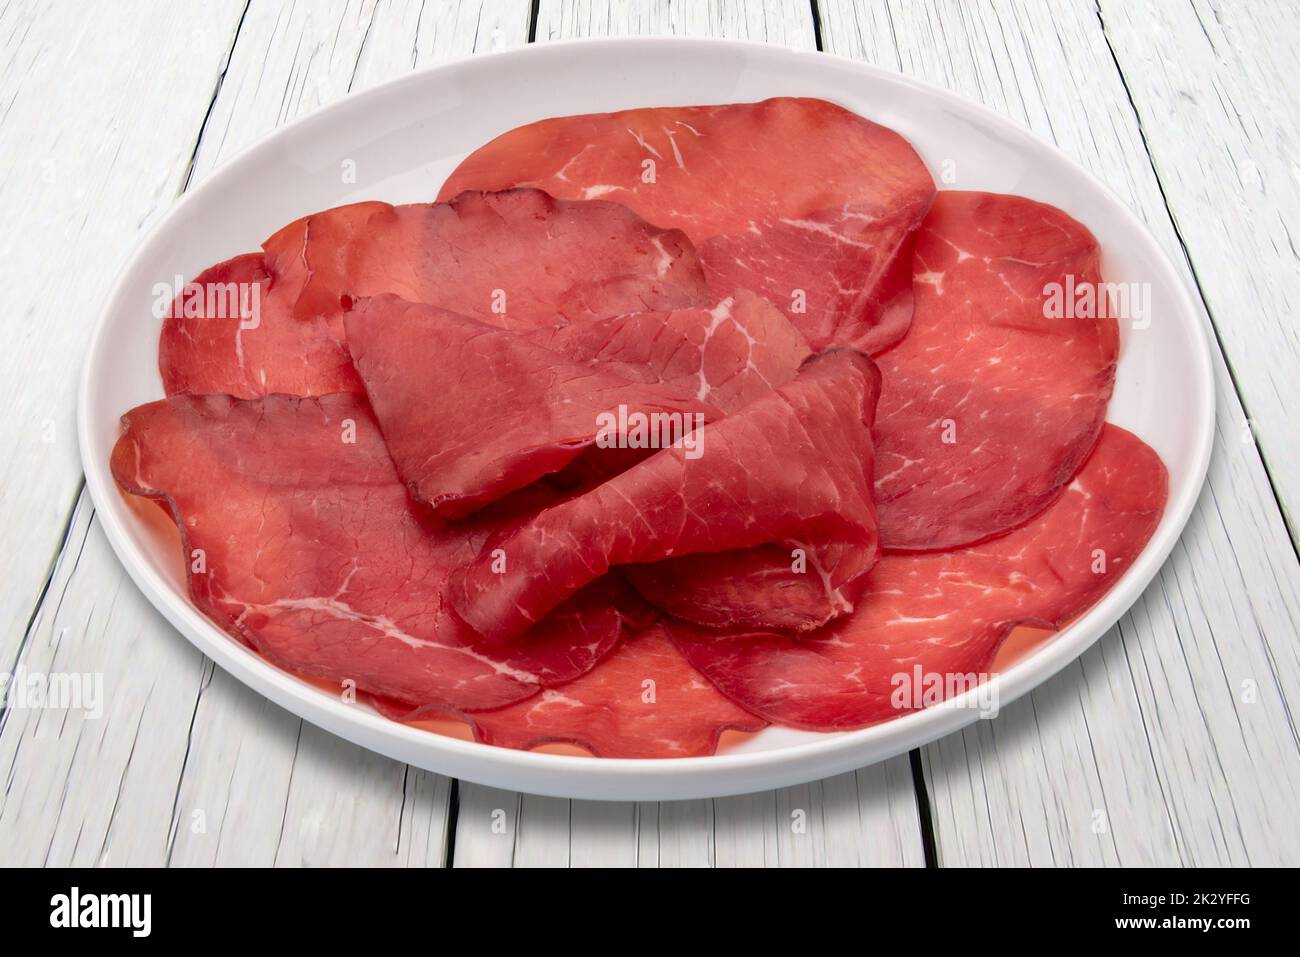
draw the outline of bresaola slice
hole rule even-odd
[[[527,335],[503,329],[443,310],[385,295],[361,301],[345,318],[349,347],[395,463],[413,495],[426,502],[440,515],[458,519],[567,465],[599,439],[613,449],[629,436],[620,423],[667,415],[681,438],[721,412],[694,398],[693,383],[680,390],[657,382],[631,382],[605,363],[576,361],[542,346]]]
[[[572,599],[505,652],[489,652],[442,600],[448,573],[473,558],[488,535],[521,522],[545,502],[543,489],[513,500],[475,522],[446,530],[433,526],[422,507],[408,499],[363,396],[336,394],[312,400],[278,396],[244,402],[224,396],[179,396],[138,407],[124,416],[125,431],[112,452],[113,475],[126,492],[159,499],[170,511],[181,532],[190,591],[197,606],[216,623],[278,665],[299,674],[355,684],[356,689],[421,706],[462,712],[503,706],[585,672],[614,647],[620,630],[615,580],[606,580]]]
[[[386,294],[435,306],[505,328],[532,329],[632,312],[702,305],[711,300],[699,260],[689,241],[678,231],[653,227],[622,206],[606,202],[564,202],[536,190],[522,189],[487,194],[470,192],[442,203],[395,206],[372,201],[328,210],[296,220],[265,241],[263,253],[237,258],[200,277],[256,283],[262,306],[254,320],[208,315],[175,318],[165,321],[160,346],[160,368],[168,393],[222,392],[247,398],[276,393],[311,395],[361,389],[349,361],[342,316],[351,299]]]
[[[681,446],[664,449],[591,491],[545,510],[509,534],[493,537],[472,564],[452,577],[452,603],[469,624],[493,642],[514,639],[581,588],[615,566],[653,562],[682,555],[724,552],[771,544],[784,545],[793,563],[801,557],[844,611],[852,607],[852,596],[877,555],[877,531],[871,492],[872,462],[870,424],[880,383],[871,360],[853,350],[835,350],[810,359],[792,382],[699,431],[698,457]]]
[[[1092,455],[1061,497],[1036,519],[998,539],[961,550],[917,555],[884,555],[873,570],[854,614],[812,635],[796,638],[781,633],[740,630],[716,631],[674,622],[669,631],[689,661],[735,703],[775,723],[812,730],[842,730],[874,723],[913,709],[927,688],[915,686],[935,678],[945,688],[951,675],[974,679],[987,670],[1001,642],[1016,624],[1057,628],[1090,608],[1131,565],[1157,527],[1167,498],[1167,472],[1155,452],[1126,430],[1107,424]]]
[[[599,366],[633,381],[669,384],[730,413],[790,381],[812,352],[802,334],[774,305],[746,289],[738,289],[710,306],[624,315],[533,332],[530,339],[577,362]]]
[[[287,256],[273,273],[264,254],[254,253],[233,258],[203,271],[178,295],[164,320],[159,346],[159,368],[167,395],[223,393],[248,399],[272,392],[301,395],[364,391],[347,351],[341,319],[337,316],[293,317],[296,296],[305,278],[300,263]]]
[[[348,345],[396,464],[412,493],[446,517],[457,518],[567,466],[583,454],[589,481],[618,473],[649,454],[647,439],[627,424],[675,415],[680,436],[789,382],[810,352],[801,335],[773,305],[742,290],[712,306],[625,315],[529,332],[508,331],[434,307],[385,296],[359,300],[344,319]]]
[[[464,190],[535,186],[563,199],[605,199],[623,204],[659,226],[684,230],[701,253],[715,297],[741,287],[752,289],[783,309],[816,350],[840,344],[875,353],[905,334],[911,311],[911,237],[935,196],[934,184],[922,160],[902,136],[827,101],[804,98],[775,98],[756,103],[641,109],[547,119],[510,130],[474,152],[452,173],[439,194],[447,200]]]
[[[344,237],[321,234],[308,216],[308,238],[300,254],[309,262],[310,276],[296,304],[296,314],[304,317],[346,306],[346,299],[391,294],[413,302],[429,304],[505,328],[524,329],[551,327],[624,313],[696,305],[708,301],[699,259],[683,233],[651,225],[623,206],[608,202],[568,202],[534,189],[511,189],[497,192],[467,191],[434,204],[377,205],[358,230]]]
[[[1056,208],[1017,196],[941,191],[918,235],[914,260],[915,312],[907,338],[879,358],[883,386],[875,428],[877,459],[876,497],[883,546],[888,550],[950,549],[982,540],[1027,521],[1048,505],[1071,479],[1092,448],[1101,429],[1114,382],[1119,343],[1117,324],[1112,317],[1049,318],[1044,308],[1053,283],[1072,290],[1100,282],[1097,241],[1085,227]]]
[[[668,638],[660,624],[621,642],[613,653],[587,674],[561,687],[545,690],[529,699],[499,710],[475,714],[471,719],[478,739],[488,744],[523,749],[554,742],[576,744],[603,758],[665,758],[709,755],[715,752],[720,735],[726,730],[757,731],[768,723],[732,703],[690,666]]]
[[[819,627],[853,608],[853,586],[836,585],[824,569],[817,566],[817,552],[801,546],[767,545],[714,554],[705,553],[671,557],[654,563],[631,565],[623,570],[624,576],[642,597],[660,609],[686,621],[713,627],[737,626],[807,632]]]

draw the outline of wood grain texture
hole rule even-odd
[[[940,864],[1262,864],[1300,861],[1300,831],[1293,810],[1300,796],[1300,755],[1293,716],[1300,701],[1300,665],[1294,637],[1300,614],[1300,571],[1256,447],[1241,425],[1245,416],[1221,355],[1216,360],[1219,435],[1206,490],[1175,553],[1136,607],[1089,653],[992,723],[983,722],[924,750]],[[1139,214],[1190,282],[1191,276],[1135,112],[1092,3],[1034,4],[871,3],[822,5],[822,34],[828,50],[898,69],[982,101],[1056,144],[1108,184]]]
[[[805,0],[698,0],[688,3],[659,0],[604,3],[597,0],[541,0],[538,6],[536,41],[588,37],[662,35],[748,39],[807,49],[815,49],[815,33],[811,7]]]
[[[714,800],[639,803],[577,801],[531,796],[461,782],[454,863],[458,867],[509,866],[644,867],[920,866],[925,862],[910,766],[905,757],[848,774],[792,788]]]
[[[169,206],[183,186],[205,112],[217,84],[243,10],[242,1],[201,5],[154,0],[121,6],[90,6],[70,0],[7,3],[0,11],[0,152],[6,173],[0,180],[0,280],[7,300],[2,322],[6,347],[0,354],[0,401],[7,412],[0,422],[0,445],[6,450],[0,468],[0,528],[6,546],[0,550],[0,666],[11,667],[65,531],[82,477],[75,436],[75,386],[87,334],[114,279],[136,243]]]
[[[1300,445],[1294,439],[1295,374],[1300,365],[1300,183],[1294,160],[1300,152],[1300,85],[1294,79],[1294,50],[1300,31],[1300,5],[1282,0],[1241,3],[1194,0],[1178,5],[1149,1],[1116,3],[1107,0],[1098,6],[1113,56],[1123,72],[1148,152],[1230,365],[1251,428],[1296,541],[1300,507]]]

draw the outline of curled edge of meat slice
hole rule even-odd
[[[824,577],[838,614],[850,610],[856,589],[878,554],[875,511],[871,496],[871,416],[879,389],[879,376],[871,360],[854,350],[831,350],[809,359],[792,382],[697,432],[698,457],[680,443],[662,450],[602,485],[542,512],[515,530],[488,542],[477,559],[452,576],[452,603],[464,619],[490,642],[507,642],[517,638],[558,603],[614,566],[648,563],[695,553],[718,553],[776,543],[807,550],[807,566]]]
[[[547,348],[529,334],[503,329],[435,307],[386,295],[360,300],[345,316],[348,344],[396,466],[413,494],[441,516],[456,520],[569,465],[581,455],[619,451],[629,422],[669,414],[694,429],[723,414],[715,407],[696,399],[694,384],[627,379],[627,363],[591,362]]]
[[[124,430],[112,453],[112,472],[123,492],[159,503],[178,526],[188,589],[195,605],[219,627],[283,669],[309,678],[352,682],[359,691],[464,712],[502,706],[584,673],[616,646],[625,617],[621,596],[610,579],[574,598],[506,654],[489,651],[442,600],[448,573],[474,554],[493,530],[521,520],[545,503],[532,496],[514,500],[481,525],[441,529],[430,523],[423,509],[408,499],[363,396],[337,394],[315,398],[278,396],[243,401],[226,396],[178,396],[137,407],[124,415]]]
[[[982,681],[1002,642],[1017,624],[1059,629],[1094,605],[1135,561],[1161,520],[1168,492],[1168,473],[1156,453],[1139,438],[1116,426],[1107,425],[1094,452],[1060,499],[1030,523],[994,541],[960,550],[914,555],[884,555],[873,571],[855,614],[807,637],[742,629],[712,630],[679,622],[669,623],[670,634],[687,659],[736,704],[777,724],[817,731],[845,730],[877,723],[914,709],[918,698],[907,693],[919,668],[924,682],[936,675],[940,689],[951,688],[950,679]]]

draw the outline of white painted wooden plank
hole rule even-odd
[[[258,2],[250,7],[222,92],[215,105],[194,166],[196,179],[286,122],[347,95],[414,70],[477,52],[490,52],[527,42],[529,5],[508,0],[465,0],[430,4],[361,0],[333,0],[307,4]]]
[[[115,560],[84,496],[74,512],[67,547],[61,554],[46,601],[34,621],[0,718],[0,771],[5,786],[0,801],[0,860],[9,865],[115,865],[160,864],[166,857],[175,789],[186,755],[186,728],[196,694],[206,679],[203,657],[178,635],[171,633]],[[42,679],[88,681],[93,694],[82,699],[83,708],[66,699],[51,708],[17,690]],[[95,568],[95,588],[83,588],[85,568]],[[136,666],[142,659],[151,663],[144,670]]]
[[[24,747],[25,723],[0,733],[0,756],[9,756],[9,779],[22,785],[0,805],[0,848],[10,839],[37,847],[54,837],[52,860],[87,860],[87,845],[76,840],[83,820],[93,837],[108,781],[119,779],[147,792],[122,803],[100,843],[104,859],[153,864],[440,864],[445,856],[449,782],[376,756],[325,734],[260,699],[202,659],[157,615],[106,616],[119,591],[137,605],[143,602],[107,548],[83,552],[63,586],[86,614],[68,625],[75,638],[63,667],[83,669],[103,656],[113,667],[124,665],[123,648],[130,648],[130,676],[153,694],[123,696],[114,726],[113,747],[80,748],[76,736],[44,741],[40,749]],[[527,11],[504,2],[439,6],[422,14],[415,5],[368,2],[304,5],[253,3],[242,27],[194,164],[198,175],[289,118],[354,89],[445,57],[527,38]],[[134,739],[119,729],[143,721],[148,761],[117,754]],[[191,146],[208,105],[206,100],[192,118]],[[84,501],[78,518],[93,524]],[[175,661],[189,661],[189,679]],[[103,541],[95,525],[89,541]]]
[[[491,788],[462,781],[458,784],[459,798],[453,866],[467,868],[488,867],[567,866],[570,858],[569,841],[569,801]]]
[[[1300,753],[1293,716],[1300,699],[1300,661],[1294,639],[1300,615],[1300,572],[1255,446],[1242,426],[1242,408],[1220,356],[1216,361],[1219,437],[1208,486],[1184,537],[1157,581],[1112,633],[1060,676],[1000,716],[924,750],[940,864],[1229,864],[1294,862],[1300,858],[1300,830],[1293,811],[1300,797]],[[1094,7],[1086,2],[1053,5],[1001,2],[988,5],[883,3],[823,4],[822,33],[826,49],[896,68],[980,100],[1056,143],[1104,180],[1144,219],[1175,262],[1183,266],[1182,253]]]
[[[925,863],[915,793],[908,757],[902,756],[882,764],[805,785],[759,794],[715,800],[715,862],[718,867],[881,866],[921,866]]]
[[[714,809],[712,801],[674,801],[657,803],[649,802],[640,805],[640,818],[638,824],[638,866],[671,868],[712,866],[715,859],[714,844]]]
[[[0,553],[0,662],[7,669],[13,662],[75,502],[81,475],[75,437],[73,397],[86,337],[113,279],[136,241],[179,193],[200,127],[243,10],[242,1],[150,0],[122,5],[88,5],[71,0],[16,0],[0,8],[0,150],[6,173],[0,180],[0,282],[7,300],[2,320],[6,347],[0,354],[0,402],[7,412],[0,424],[0,444],[6,452],[0,465],[0,538],[6,546]]]
[[[1289,514],[1294,540],[1300,515],[1300,444],[1294,441],[1295,372],[1300,366],[1300,236],[1300,180],[1294,163],[1300,149],[1300,85],[1294,79],[1296,45],[1300,42],[1300,6],[1289,0],[1231,3],[1196,0],[1181,4],[1105,1],[1099,7],[1113,54],[1122,69],[1168,204],[1225,348],[1239,389],[1281,504]]]
[[[917,808],[908,758],[902,757],[874,767],[803,786],[710,801],[652,802],[607,802],[573,801],[524,795],[461,782],[454,860],[456,866],[693,867],[834,866],[921,866],[924,862]]]
[[[539,42],[580,37],[662,35],[717,37],[758,40],[806,49],[815,48],[815,37],[810,5],[806,0],[700,0],[686,4],[669,0],[639,0],[612,3],[593,0],[540,0],[535,38]]]
[[[442,866],[445,858],[449,779],[412,768],[357,747],[304,724],[292,768],[293,779],[284,813],[285,827],[274,858],[277,866]]]

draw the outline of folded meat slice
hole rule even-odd
[[[877,557],[876,519],[871,494],[872,459],[870,425],[880,382],[873,362],[853,350],[835,350],[810,359],[793,381],[698,432],[694,451],[680,445],[664,449],[593,490],[545,510],[512,532],[489,540],[476,561],[452,577],[452,602],[468,623],[492,641],[516,638],[580,588],[618,566],[698,553],[717,553],[769,544],[784,545],[791,564],[819,577],[844,611],[851,607],[853,592]]]
[[[1156,453],[1128,431],[1107,424],[1092,455],[1056,503],[1031,522],[993,541],[959,550],[915,555],[884,555],[871,573],[854,614],[806,637],[741,629],[715,631],[674,621],[669,632],[689,661],[732,701],[775,723],[816,731],[860,727],[912,710],[930,694],[982,678],[1004,638],[1018,624],[1058,628],[1093,605],[1135,561],[1159,522],[1167,498],[1167,472]]]
[[[613,475],[647,456],[634,424],[654,416],[677,415],[682,433],[740,407],[792,378],[809,351],[801,335],[772,304],[742,290],[708,307],[631,314],[527,332],[505,330],[448,311],[386,295],[360,300],[344,318],[348,345],[397,467],[414,495],[448,518],[461,517],[508,493],[565,468],[582,455],[587,478]]]
[[[124,416],[125,429],[112,454],[113,475],[126,492],[161,500],[181,530],[190,591],[197,606],[216,623],[278,665],[298,674],[353,684],[354,689],[430,708],[466,711],[503,706],[585,672],[616,645],[621,619],[610,600],[616,583],[608,582],[577,595],[504,653],[483,648],[476,635],[445,605],[444,592],[449,572],[472,558],[489,535],[523,521],[547,501],[541,488],[510,501],[477,521],[449,529],[433,526],[425,509],[409,499],[384,446],[377,425],[363,396],[336,394],[313,399],[276,396],[244,401],[224,396],[179,396],[138,407]]]
[[[756,103],[641,109],[547,119],[506,132],[471,154],[445,182],[439,197],[447,200],[464,190],[535,186],[564,199],[608,199],[623,204],[659,226],[684,230],[700,250],[714,294],[720,297],[737,288],[751,288],[783,309],[816,350],[840,344],[875,353],[906,333],[911,310],[911,237],[934,198],[934,183],[917,152],[898,134],[827,101],[807,98],[775,98]]]
[[[620,643],[613,653],[581,678],[505,708],[476,714],[471,718],[478,740],[498,746],[526,749],[549,743],[572,743],[605,758],[665,758],[702,756],[714,753],[725,730],[758,731],[768,723],[733,704],[690,666],[666,635],[662,625],[657,625]]]
[[[635,423],[667,415],[681,437],[722,414],[717,408],[695,399],[694,381],[677,388],[658,382],[632,382],[607,363],[577,361],[538,344],[529,335],[496,327],[444,310],[387,295],[361,300],[345,319],[348,344],[396,466],[413,494],[447,518],[460,518],[565,466],[599,442],[610,449],[645,440],[636,435]]]
[[[1097,241],[1085,227],[1056,208],[1017,196],[941,191],[917,238],[914,265],[915,311],[909,336],[879,359],[883,384],[875,429],[877,457],[876,495],[882,544],[888,550],[950,549],[982,540],[1025,522],[1053,501],[1089,454],[1101,429],[1114,382],[1119,343],[1117,324],[1103,304],[1100,313],[1054,317],[1055,294],[1068,297],[1071,290],[1101,291]]]
[[[429,304],[505,328],[530,329],[627,313],[706,304],[710,299],[698,255],[681,232],[653,227],[625,208],[609,202],[565,202],[530,188],[493,193],[469,192],[443,203],[396,206],[370,201],[309,215],[282,228],[264,243],[262,254],[240,257],[215,269],[257,286],[261,307],[253,322],[207,314],[174,316],[163,324],[159,363],[168,393],[222,392],[247,398],[278,392],[309,395],[361,390],[348,355],[342,315],[352,299],[391,293],[413,302]]]

